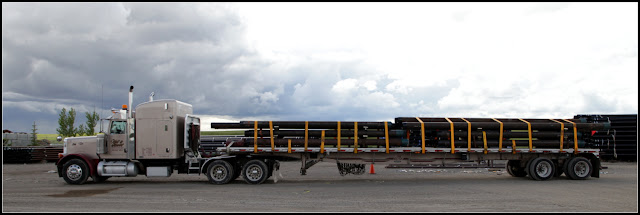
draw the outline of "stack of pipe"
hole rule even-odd
[[[637,161],[637,114],[622,114],[618,115],[578,115],[574,116],[574,119],[578,119],[583,122],[594,123],[603,123],[610,124],[610,129],[602,131],[596,131],[591,134],[595,147],[600,149],[601,158],[607,160],[618,160]]]
[[[530,142],[533,148],[560,148],[561,138],[563,149],[573,148],[577,138],[579,148],[590,147],[591,142],[584,138],[593,131],[608,129],[606,123],[591,123],[573,119],[552,119],[474,118],[433,118],[397,117],[394,123],[388,122],[354,122],[320,121],[244,121],[237,123],[211,123],[211,128],[218,129],[246,129],[243,138],[227,139],[225,146],[233,143],[232,147],[243,147],[254,146],[255,138],[259,147],[270,147],[273,140],[274,147],[287,147],[290,141],[292,147],[319,147],[324,139],[325,147],[336,147],[339,141],[341,147],[354,147],[357,138],[357,147],[386,147],[388,138],[389,147],[421,147],[423,138],[422,130],[424,125],[424,141],[425,147],[439,147],[450,148],[452,130],[455,148],[467,148],[470,144],[472,148],[483,148],[485,140],[488,147],[499,147],[501,142],[503,148],[511,147],[515,139],[516,147],[529,147]],[[574,137],[574,124],[576,128]]]

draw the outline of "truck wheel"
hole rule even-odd
[[[529,167],[528,165],[530,177],[535,180],[545,180],[549,179],[553,177],[556,170],[554,163],[550,159],[544,158],[538,157],[540,158],[536,158],[529,162]]]
[[[210,183],[215,184],[225,184],[232,180],[233,179],[234,171],[233,167],[229,162],[222,160],[218,160],[214,161],[208,166],[207,171],[207,176]]]
[[[90,171],[87,164],[82,160],[78,159],[71,159],[64,164],[62,169],[63,173],[63,177],[65,181],[69,184],[75,184],[79,185],[85,183],[89,177]]]
[[[264,182],[268,177],[268,171],[269,173],[268,167],[264,161],[258,160],[251,160],[244,165],[242,172],[243,179],[248,183],[251,184],[260,184]]]
[[[516,160],[509,160],[506,167],[507,171],[511,176],[516,177],[525,177],[527,174],[524,168],[520,167],[520,161]]]
[[[569,159],[567,164],[567,168],[565,171],[566,175],[570,178],[576,180],[583,180],[589,177],[592,173],[593,169],[592,165],[589,160],[583,157],[577,157]]]

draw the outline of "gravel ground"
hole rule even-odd
[[[174,174],[170,177],[114,177],[102,183],[94,183],[90,180],[84,185],[68,185],[57,175],[54,163],[16,164],[3,164],[3,212],[574,212],[638,212],[637,162],[603,162],[600,178],[590,178],[586,180],[569,180],[564,176],[546,181],[535,181],[528,178],[517,178],[509,176],[503,169],[492,168],[466,169],[447,169],[385,168],[386,164],[375,164],[375,174],[369,174],[369,164],[365,174],[340,176],[334,161],[324,161],[310,168],[304,177],[299,174],[300,162],[282,162],[280,174],[276,182],[273,177],[262,185],[250,185],[239,179],[225,185],[210,185],[204,175],[192,175]]]

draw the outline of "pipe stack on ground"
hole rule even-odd
[[[606,123],[610,124],[610,129],[602,131],[597,131],[591,134],[594,143],[594,147],[599,148],[600,152],[601,158],[605,160],[616,160],[637,161],[637,114],[620,114],[618,115],[578,115],[574,116],[574,119],[578,119],[584,122],[593,123]]]

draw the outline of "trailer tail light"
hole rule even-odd
[[[63,153],[58,153],[58,159],[62,158],[63,157],[64,157]]]

